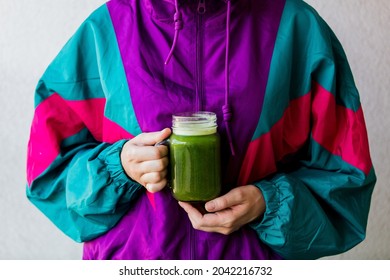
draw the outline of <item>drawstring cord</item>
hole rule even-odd
[[[175,49],[179,34],[179,31],[183,29],[183,26],[182,15],[179,9],[178,4],[178,0],[175,0],[175,7],[176,11],[174,15],[175,30],[173,43],[171,47],[171,49],[166,59],[165,64],[166,65],[168,64],[173,54],[174,50]]]
[[[223,115],[223,119],[226,127],[227,135],[232,155],[235,156],[235,152],[234,147],[232,133],[231,135],[230,123],[232,120],[233,116],[229,102],[230,91],[230,87],[229,80],[230,82],[229,71],[229,66],[230,32],[230,20],[231,8],[231,4],[230,0],[227,0],[227,5],[226,28],[226,42],[225,65],[225,103],[222,108]]]
[[[230,24],[231,4],[230,0],[225,0],[227,3],[226,28],[226,41],[225,64],[225,104],[222,106],[223,118],[226,127],[228,142],[229,140],[230,149],[233,156],[235,156],[235,152],[231,130],[230,126],[233,116],[230,104],[229,105],[230,88],[229,79],[230,81],[229,72],[230,74],[229,67],[230,31]],[[178,40],[179,32],[183,27],[182,15],[179,9],[178,4],[178,0],[175,0],[175,7],[176,11],[174,17],[175,26],[175,30],[173,42],[171,49],[166,59],[165,64],[166,65],[168,64],[172,56]]]

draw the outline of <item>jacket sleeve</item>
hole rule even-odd
[[[366,228],[372,191],[376,181],[375,173],[370,159],[367,132],[359,98],[346,57],[339,42],[330,30],[331,51],[326,55],[314,53],[311,65],[311,86],[310,130],[308,140],[301,152],[293,162],[279,167],[277,172],[254,184],[262,190],[266,203],[266,211],[261,221],[250,224],[262,241],[284,258],[289,259],[313,259],[345,252],[359,243],[365,238]]]
[[[93,239],[113,227],[131,206],[131,202],[138,196],[141,185],[129,179],[122,168],[120,160],[120,152],[125,142],[125,137],[116,141],[103,141],[103,128],[106,121],[104,110],[106,99],[102,76],[104,72],[98,58],[108,53],[99,34],[99,26],[94,18],[89,18],[68,42],[50,65],[39,82],[35,94],[35,109],[28,146],[27,167],[28,185],[26,189],[28,199],[37,207],[60,229],[67,235],[76,241],[81,242]],[[99,10],[100,16],[104,11],[104,7]],[[132,135],[126,135],[129,139]]]

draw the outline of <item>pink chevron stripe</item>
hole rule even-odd
[[[281,119],[273,126],[269,132],[252,141],[249,145],[244,158],[238,181],[241,186],[257,180],[271,174],[277,170],[276,163],[287,155],[297,151],[305,143],[310,131],[309,122],[307,121],[310,117],[310,106],[311,98],[310,94],[307,94],[291,101],[289,106],[285,111]]]
[[[120,126],[106,117],[104,117],[103,120],[103,137],[102,141],[108,143],[114,143],[120,140],[125,139],[130,139],[135,137]]]
[[[80,118],[72,112],[72,110],[67,106],[62,98],[58,94],[54,94],[45,100],[36,108],[31,130],[28,146],[27,165],[27,180],[29,185],[31,185],[32,181],[40,175],[54,160],[58,156],[60,149],[60,144],[62,140],[80,131],[84,126]]]
[[[78,101],[65,101],[68,105],[83,121],[88,130],[90,131],[96,140],[103,142],[109,143],[113,143],[122,139],[129,139],[134,137],[132,135],[117,124],[104,116],[104,111],[106,102],[105,98],[96,98],[92,99]]]
[[[36,109],[32,123],[30,137],[28,145],[27,166],[27,180],[29,185],[51,165],[60,152],[60,145],[63,140],[79,132],[84,128],[87,127],[96,140],[109,143],[113,143],[119,140],[132,138],[133,136],[118,125],[104,116],[105,98],[97,98],[80,101],[69,101],[65,100],[57,94],[53,94],[41,103]]]
[[[356,112],[343,106],[337,104],[333,95],[317,83],[313,83],[314,96],[312,108],[314,124],[312,133],[313,139],[334,155],[340,156],[343,160],[361,170],[367,175],[372,168],[372,164],[369,152],[369,145],[363,112],[361,105]]]
[[[71,110],[73,112],[82,120],[85,126],[92,134],[97,141],[102,141],[103,137],[102,123],[103,123],[104,114],[103,114],[106,102],[105,98],[94,98],[92,99],[72,101],[64,100],[66,104]]]
[[[150,191],[146,191],[147,197],[154,210],[156,210],[155,194],[153,193],[148,192]]]
[[[240,171],[239,180],[239,184],[242,185],[258,180],[277,171],[276,163],[283,159],[286,155],[290,154],[298,150],[305,142],[310,132],[309,121],[311,117],[313,121],[313,125],[311,133],[314,140],[331,153],[341,157],[344,161],[361,170],[367,175],[372,168],[372,164],[369,152],[369,146],[363,113],[361,106],[356,112],[337,104],[333,95],[322,87],[317,83],[313,83],[312,92],[290,102],[289,106],[280,120],[271,128],[269,132],[254,140],[249,145]]]

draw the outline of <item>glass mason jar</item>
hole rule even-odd
[[[171,186],[174,197],[179,201],[196,202],[203,202],[208,201],[216,197],[220,194],[221,189],[220,168],[220,138],[217,132],[217,119],[214,113],[200,111],[202,112],[190,112],[173,115],[172,120],[172,133],[169,139],[170,157]]]

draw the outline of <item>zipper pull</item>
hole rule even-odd
[[[198,6],[197,10],[199,14],[203,15],[206,11],[206,7],[205,0],[199,0],[198,5]]]

